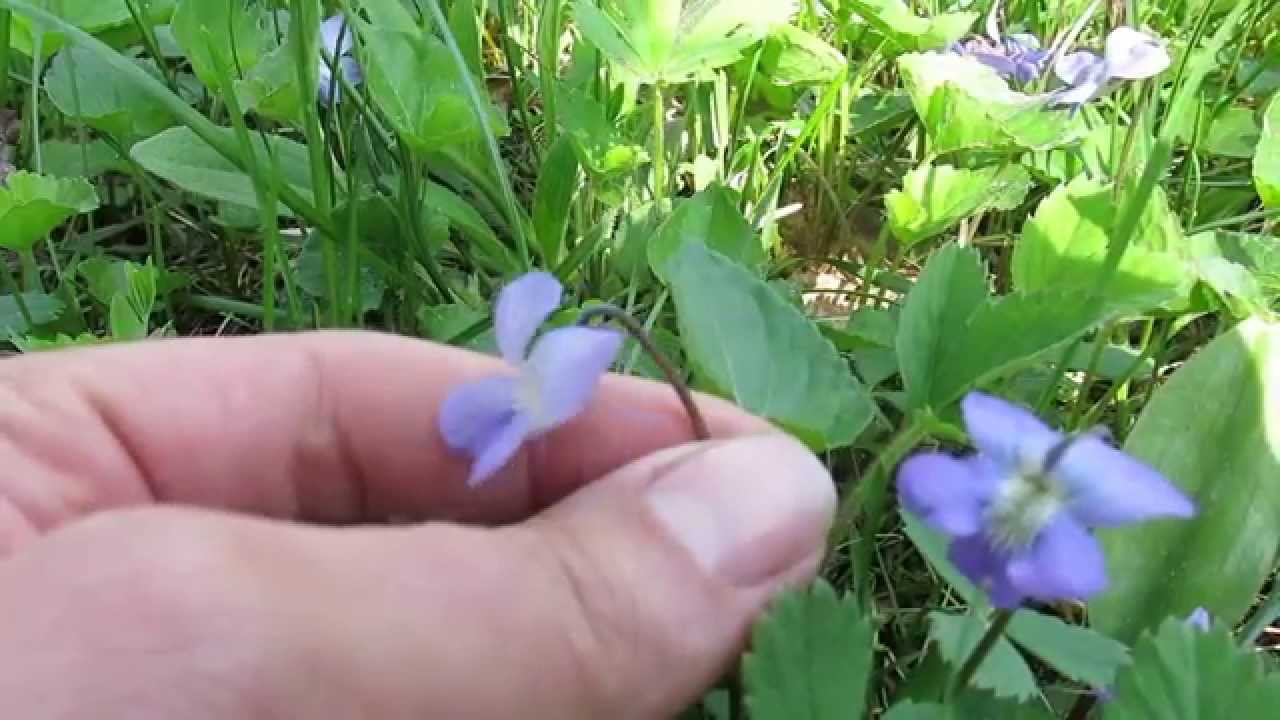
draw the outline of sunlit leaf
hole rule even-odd
[[[649,158],[643,148],[625,137],[616,124],[607,117],[605,108],[588,94],[566,87],[558,95],[559,117],[562,129],[570,139],[583,167],[598,175],[620,175],[633,171]]]
[[[759,69],[774,83],[780,85],[824,85],[833,81],[845,70],[848,62],[842,54],[819,37],[788,24],[781,26],[766,39],[759,61]]]
[[[445,43],[428,30],[418,25],[407,11],[383,0],[363,0],[362,5],[371,10],[372,23],[358,22],[369,94],[407,143],[418,152],[427,153],[453,149],[485,140],[484,126],[474,110],[468,95],[467,81]],[[489,104],[489,125],[498,132],[505,133],[506,125],[497,108]]]
[[[795,0],[608,0],[576,0],[574,6],[577,25],[586,38],[601,51],[618,70],[638,81],[646,83],[673,83],[704,76],[707,72],[736,62],[744,49],[760,41],[774,29],[788,20],[795,10]]]
[[[1203,88],[1209,76],[1222,70],[1222,56],[1232,39],[1236,37],[1244,14],[1251,8],[1251,3],[1236,1],[1230,15],[1214,23],[1215,32],[1205,39],[1200,47],[1191,49],[1184,66],[1177,71],[1178,81],[1175,87],[1176,93],[1170,100],[1162,122],[1161,134],[1178,138],[1190,142],[1195,136],[1197,117],[1201,112],[1204,100]]]
[[[90,212],[98,208],[99,200],[94,187],[82,178],[54,178],[20,171],[9,176],[5,187],[0,187],[0,247],[18,251],[26,251],[64,222],[76,214]]]
[[[1011,90],[1006,82],[992,69],[973,58],[941,53],[916,53],[903,56],[898,61],[905,85],[929,136],[935,153],[977,148],[1005,150],[1049,149],[1074,142],[1084,135],[1084,129],[1080,119],[1064,111],[1047,108],[1042,100]]]
[[[1276,94],[1268,105],[1264,116],[1261,136],[1256,148],[1253,163],[1253,178],[1259,194],[1267,208],[1280,208],[1280,94]]]
[[[1253,109],[1236,106],[1232,106],[1224,110],[1212,123],[1206,132],[1202,145],[1208,152],[1225,157],[1248,159],[1254,157],[1256,148],[1261,137],[1261,128],[1257,117]]]
[[[885,198],[890,228],[899,241],[911,245],[944,232],[963,220],[986,208],[1011,209],[1020,204],[1032,186],[1026,170],[1017,165],[983,168],[976,170],[926,163],[908,173],[904,179],[902,189],[890,192]]]
[[[91,34],[104,36],[133,24],[134,20],[130,12],[128,0],[36,0],[31,4],[72,23],[77,27]],[[34,53],[36,26],[27,16],[15,15],[12,19],[11,47],[28,56]],[[176,0],[151,0],[146,3],[137,2],[136,7],[141,11],[145,8],[147,12],[142,16],[148,21],[155,24],[163,23],[173,14]],[[66,44],[65,36],[45,25],[40,49],[47,58]]]
[[[1231,310],[1236,317],[1245,317],[1256,314],[1265,314],[1269,308],[1269,302],[1260,281],[1249,266],[1235,261],[1229,254],[1233,248],[1224,241],[1229,235],[1210,231],[1190,237],[1188,241],[1192,254],[1190,265],[1200,283]]]
[[[533,203],[533,225],[539,249],[548,264],[556,265],[562,257],[571,214],[571,205],[580,185],[580,165],[571,140],[562,134],[552,145],[546,154],[539,175]]]
[[[1045,199],[1024,227],[1022,238],[1015,247],[1012,265],[1014,287],[1024,291],[1069,290],[1087,294],[1094,290],[1104,266],[1111,232],[1118,219],[1117,205],[1112,187],[1080,176],[1069,185],[1061,186]],[[1189,263],[1191,253],[1177,218],[1171,213],[1164,193],[1157,188],[1141,219],[1138,230],[1120,261],[1114,278],[1106,289],[1106,304],[1111,310],[1139,312],[1184,299],[1196,280]]]
[[[986,275],[977,252],[952,246],[933,255],[907,299],[900,324],[897,347],[909,407],[944,409],[981,382],[1008,375],[1029,365],[1049,351],[1079,337],[1103,322],[1108,314],[1079,301],[1077,293],[1052,288],[997,297],[988,296]]]
[[[296,51],[290,34],[281,45],[268,53],[236,82],[236,91],[243,108],[249,112],[256,112],[269,119],[300,126],[303,108],[311,99],[304,98],[298,81]]]
[[[942,353],[950,337],[960,334],[965,323],[988,298],[989,293],[985,269],[977,253],[957,246],[948,246],[932,256],[922,272],[918,283],[908,296],[901,316],[896,344],[903,380],[910,404],[915,407],[925,406],[932,396],[933,379],[939,368]]]
[[[916,15],[903,0],[851,0],[848,5],[861,21],[874,30],[873,36],[866,41],[871,44],[878,44],[882,37],[888,40],[889,49],[897,53],[941,49],[963,37],[978,17],[978,12],[961,12],[945,13],[927,18]],[[852,24],[846,32],[849,36],[861,32],[864,28],[859,24]]]

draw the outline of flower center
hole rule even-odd
[[[518,378],[514,392],[514,401],[517,411],[528,419],[531,424],[531,431],[536,432],[548,429],[554,424],[547,415],[540,382],[536,373],[530,367],[524,367]]]
[[[1065,496],[1060,484],[1056,482],[1051,473],[1039,467],[1022,467],[1012,473],[1000,486],[992,500],[987,512],[988,528],[993,543],[999,548],[1009,551],[1026,550],[1065,505]]]

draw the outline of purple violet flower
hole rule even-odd
[[[363,80],[363,71],[354,56],[354,40],[346,19],[341,15],[335,15],[322,22],[320,33],[320,41],[322,56],[319,66],[318,80],[318,95],[321,103],[331,107],[341,101],[342,88],[341,83],[335,83],[331,67],[331,63],[338,68],[341,76],[353,85],[359,85]]]
[[[1054,65],[1054,73],[1067,86],[1049,94],[1050,104],[1076,109],[1098,97],[1116,80],[1138,80],[1153,77],[1168,68],[1171,62],[1169,54],[1158,39],[1130,27],[1118,27],[1107,36],[1104,54],[1100,56],[1090,51],[1077,51],[1064,56]]]
[[[917,454],[903,463],[896,478],[901,505],[952,539],[948,555],[959,570],[989,594],[996,608],[1015,608],[1027,597],[1042,601],[1089,598],[1107,586],[1103,551],[1090,529],[1126,525],[1161,516],[1188,517],[1194,515],[1194,503],[1156,471],[1111,446],[1095,435],[1068,437],[1047,427],[1028,411],[990,396],[971,392],[961,404],[965,422],[978,451],[964,459],[937,452]]]
[[[623,342],[623,336],[615,330],[569,326],[549,331],[533,343],[536,331],[561,303],[562,286],[554,276],[544,272],[533,272],[516,279],[500,292],[495,311],[496,338],[501,355],[517,372],[470,382],[453,390],[442,404],[439,419],[440,434],[451,449],[471,455],[473,462],[468,483],[475,488],[507,464],[527,440],[560,426],[580,413],[587,405],[601,376],[609,369]]]
[[[1011,78],[1022,85],[1039,79],[1050,56],[1049,51],[1041,49],[1039,41],[1035,36],[1028,33],[1018,33],[1002,38],[999,26],[999,12],[1002,4],[998,1],[993,4],[987,20],[987,37],[973,37],[961,43],[954,43],[950,49],[953,53],[969,56],[990,67],[1003,77]]]

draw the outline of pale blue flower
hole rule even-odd
[[[1076,109],[1100,96],[1116,81],[1148,79],[1166,70],[1172,61],[1159,39],[1129,27],[1118,27],[1107,36],[1104,54],[1100,55],[1089,51],[1078,51],[1064,55],[1054,66],[1054,72],[1066,86],[1047,95],[1050,104]]]
[[[1186,624],[1203,632],[1209,632],[1211,625],[1211,618],[1207,610],[1202,607],[1197,607],[1185,620]]]
[[[1161,516],[1189,517],[1195,513],[1192,502],[1155,470],[1109,445],[1100,437],[1088,434],[1069,438],[1045,425],[1025,410],[988,395],[971,393],[962,403],[964,420],[978,451],[962,459],[941,453],[921,453],[907,460],[898,471],[897,484],[901,505],[950,538],[949,558],[971,581],[987,590],[995,607],[1016,608],[1026,597],[1042,601],[1089,598],[1107,586],[1103,552],[1091,529],[1126,525]]]
[[[533,343],[535,332],[561,303],[562,287],[553,275],[536,271],[518,278],[500,292],[495,311],[495,328],[498,347],[504,359],[512,366],[513,372],[468,383],[456,388],[443,402],[438,422],[441,435],[451,448],[474,458],[468,483],[473,486],[481,484],[508,463],[527,440],[558,427],[579,414],[588,403],[601,376],[609,369],[624,340],[617,330],[568,326],[549,331]]]
[[[363,71],[354,56],[355,48],[351,30],[343,15],[335,15],[322,22],[320,34],[320,44],[323,55],[319,65],[318,82],[319,101],[326,106],[331,106],[341,101],[342,87],[340,82],[335,82],[330,63],[337,67],[341,76],[354,86],[363,82]]]

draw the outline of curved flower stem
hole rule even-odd
[[[1097,696],[1094,694],[1086,694],[1080,696],[1073,705],[1066,716],[1066,720],[1086,720],[1097,703]]]
[[[590,326],[595,319],[600,318],[614,322],[624,329],[654,361],[677,394],[689,418],[695,438],[700,441],[710,440],[711,435],[705,420],[695,403],[692,392],[670,360],[657,346],[641,324],[634,318],[621,309],[611,305],[599,305],[584,310],[576,323],[580,326]]]
[[[588,327],[597,318],[614,322],[626,331],[654,361],[677,394],[689,418],[695,438],[700,441],[710,440],[711,435],[704,418],[694,400],[692,392],[670,359],[659,349],[641,323],[633,317],[618,307],[606,304],[584,309],[577,322],[579,326]],[[741,665],[739,661],[719,685],[727,692],[729,701],[729,717],[733,720],[740,720],[746,717],[744,706],[745,694],[743,686]]]
[[[1241,644],[1247,647],[1253,647],[1261,635],[1280,615],[1280,586],[1277,586],[1262,607],[1256,611],[1254,615],[1242,631],[1240,635]]]
[[[1013,616],[1013,611],[1001,609],[996,611],[985,633],[978,644],[969,655],[948,686],[944,700],[949,702],[965,687],[969,684],[978,669],[1007,628]]]

